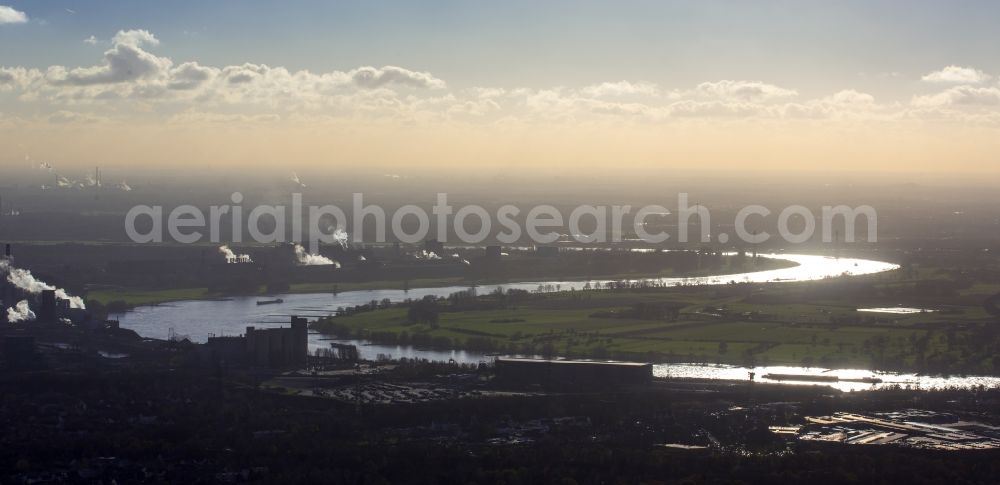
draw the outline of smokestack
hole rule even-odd
[[[56,320],[56,299],[55,290],[43,290],[41,293],[41,305],[37,314],[37,319],[39,322],[50,323],[54,323]]]

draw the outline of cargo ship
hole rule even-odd
[[[832,375],[791,374],[765,374],[762,378],[778,381],[787,381],[820,382],[856,382],[876,384],[883,382],[882,379],[875,377],[849,378],[842,378]]]

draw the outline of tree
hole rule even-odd
[[[433,327],[437,326],[439,319],[439,311],[436,300],[431,295],[420,300],[411,303],[409,307],[407,316],[410,323],[425,323],[429,324]]]

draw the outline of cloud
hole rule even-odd
[[[802,100],[796,90],[755,80],[721,80],[672,89],[645,81],[614,80],[582,87],[522,88],[475,87],[454,90],[433,74],[397,66],[361,66],[353,69],[318,72],[252,63],[213,66],[191,61],[182,63],[155,53],[160,40],[146,29],[121,30],[111,38],[110,46],[96,64],[77,67],[56,65],[41,69],[0,66],[0,91],[11,104],[22,102],[37,113],[30,118],[39,122],[68,124],[148,118],[175,124],[297,123],[303,120],[385,122],[413,125],[443,123],[503,126],[541,124],[665,123],[692,120],[900,120],[908,118],[966,120],[972,115],[982,122],[999,119],[986,112],[1000,113],[1000,87],[948,86],[944,92],[911,98],[910,103],[879,104],[872,95],[851,88]]]
[[[391,84],[397,84],[420,88],[445,88],[445,82],[428,73],[411,71],[400,67],[388,66],[377,68],[366,66],[351,71],[349,74],[353,82],[360,87],[369,88],[376,88]]]
[[[67,71],[63,68],[50,69],[51,79],[54,83],[80,86],[119,83],[158,76],[171,67],[172,62],[167,58],[159,57],[142,49],[143,45],[158,45],[159,41],[150,33],[144,30],[131,30],[127,31],[119,31],[112,40],[112,48],[104,53],[104,64],[97,66],[77,68]]]
[[[27,15],[23,12],[8,6],[0,5],[0,25],[5,24],[13,24],[26,23],[28,19]]]
[[[767,107],[754,103],[726,101],[722,100],[703,101],[695,100],[683,100],[671,104],[668,110],[669,116],[684,118],[696,117],[703,118],[745,118],[767,116],[768,111]]]
[[[135,47],[139,47],[144,45],[155,46],[159,45],[159,41],[153,34],[146,30],[142,29],[131,29],[133,30],[119,31],[112,39],[112,43],[117,44],[126,45]]]
[[[201,66],[195,62],[186,62],[172,69],[170,72],[168,87],[175,90],[188,90],[195,89],[204,84],[218,74],[218,70],[213,68]]]
[[[15,89],[23,89],[42,76],[41,72],[35,69],[29,69],[21,67],[0,67],[0,91]]]
[[[968,67],[961,67],[953,65],[949,65],[940,70],[929,73],[921,78],[924,82],[943,83],[968,84],[976,84],[988,81],[991,77],[982,71]]]
[[[869,107],[875,103],[875,99],[872,95],[854,90],[843,90],[822,99],[830,103],[844,106]]]
[[[776,86],[758,81],[744,81],[723,80],[715,82],[707,82],[699,84],[696,89],[700,93],[707,96],[738,99],[749,101],[760,101],[797,96],[797,91]]]
[[[911,104],[921,108],[950,106],[957,107],[979,107],[1000,105],[1000,88],[990,87],[956,86],[939,93],[930,95],[917,96],[912,99]]]
[[[83,40],[84,43],[92,45],[96,45],[99,42],[97,38],[93,35],[92,35],[87,38]]]
[[[659,88],[654,84],[642,81],[636,82],[631,82],[623,80],[616,82],[606,82],[585,87],[580,90],[582,94],[593,97],[616,97],[633,95],[654,96],[659,96]]]
[[[798,103],[788,103],[777,107],[781,117],[793,119],[851,119],[866,118],[870,119],[883,118],[887,116],[885,107],[878,104],[872,95],[854,90],[849,88],[821,98]]]
[[[250,63],[217,67],[202,65],[196,62],[174,63],[172,59],[150,52],[160,43],[158,38],[145,29],[121,30],[111,38],[111,47],[104,52],[103,61],[96,65],[79,67],[51,66],[45,69],[40,82],[26,82],[14,79],[14,74],[21,78],[23,73],[0,67],[0,90],[23,89],[21,99],[49,99],[63,107],[67,104],[110,103],[128,100],[141,100],[147,103],[195,103],[199,105],[236,105],[296,108],[301,109],[344,108],[351,110],[352,102],[373,103],[378,111],[399,103],[394,97],[396,89],[444,89],[445,82],[429,73],[393,66],[376,67],[364,66],[352,70],[317,73],[306,71],[290,72],[287,68]]]

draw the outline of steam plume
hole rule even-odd
[[[58,288],[36,279],[28,270],[12,267],[8,261],[0,261],[0,272],[7,272],[7,281],[11,284],[24,291],[33,294],[38,294],[46,290],[54,290],[57,298],[61,299],[68,300],[71,308],[85,309],[85,305],[82,298],[69,295],[64,289]]]
[[[339,244],[342,248],[347,249],[349,248],[349,234],[344,230],[327,220],[322,220],[323,228],[323,232],[330,232],[335,243]]]
[[[292,172],[290,178],[290,180],[294,183],[300,188],[306,188],[306,186],[301,180],[297,174],[296,172]]]
[[[338,262],[329,258],[316,254],[308,253],[304,247],[299,244],[295,244],[294,249],[298,264],[303,266],[324,265],[333,265],[338,268],[342,267]]]
[[[9,323],[16,323],[29,320],[33,320],[37,317],[29,307],[27,300],[22,300],[13,307],[7,308],[7,318]]]
[[[439,260],[442,258],[435,253],[424,250],[422,250],[413,254],[416,259],[429,260]]]
[[[331,234],[336,241],[342,248],[347,249],[349,244],[348,242],[349,236],[347,232],[342,229],[338,228]]]
[[[223,254],[227,263],[233,264],[236,263],[252,263],[252,258],[247,254],[240,254],[238,255],[230,249],[227,245],[219,246],[219,252]]]

